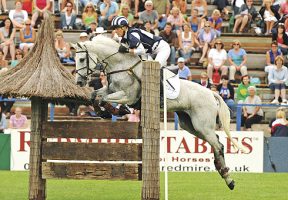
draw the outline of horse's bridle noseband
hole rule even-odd
[[[140,60],[132,66],[130,68],[121,70],[117,70],[110,72],[107,73],[106,70],[107,66],[109,66],[108,62],[107,61],[109,58],[119,53],[118,52],[118,51],[108,56],[99,62],[97,62],[90,56],[86,46],[84,44],[85,49],[84,50],[76,51],[76,55],[78,53],[86,53],[86,64],[88,65],[77,70],[76,71],[76,72],[79,76],[85,80],[87,80],[87,76],[91,75],[93,72],[93,71],[89,66],[89,58],[91,58],[91,59],[94,63],[96,65],[95,68],[99,67],[102,72],[106,75],[108,79],[110,75],[123,72],[128,72],[129,75],[133,75],[133,76],[141,85],[141,79],[137,76],[133,70],[141,61],[142,60]],[[84,69],[87,68],[87,73],[86,77],[80,74],[79,71]],[[83,48],[77,43],[76,43],[78,47]],[[80,61],[81,63],[81,58]]]

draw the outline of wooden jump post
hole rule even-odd
[[[160,200],[160,169],[159,164],[160,158],[159,153],[160,155],[160,63],[153,61],[148,61],[144,62],[142,76],[142,89],[141,116],[142,134],[143,138],[142,157],[142,178],[143,182],[142,189],[142,200]]]

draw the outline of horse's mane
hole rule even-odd
[[[100,45],[104,45],[117,48],[119,47],[119,45],[116,41],[109,37],[101,34],[93,38],[92,43],[96,44],[95,45],[99,44]]]

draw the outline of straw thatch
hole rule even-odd
[[[47,99],[72,99],[83,100],[85,101],[89,99],[89,90],[86,88],[82,88],[76,85],[72,74],[61,64],[56,52],[54,44],[54,21],[51,15],[44,20],[38,33],[37,39],[33,48],[21,61],[15,68],[9,70],[1,75],[0,80],[0,94],[5,95],[9,95],[15,97],[39,97]]]

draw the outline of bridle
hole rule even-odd
[[[78,53],[86,53],[86,65],[88,66],[85,66],[77,70],[76,71],[76,72],[79,76],[85,80],[87,80],[87,77],[93,73],[93,71],[89,66],[89,58],[93,61],[96,66],[95,67],[95,68],[99,68],[100,71],[104,73],[107,77],[109,80],[110,75],[119,73],[124,72],[128,72],[128,74],[132,76],[141,84],[141,80],[135,73],[133,69],[141,62],[141,59],[136,63],[129,68],[127,69],[111,71],[112,72],[107,72],[107,68],[109,65],[107,61],[109,58],[119,53],[118,51],[114,53],[113,53],[102,60],[101,60],[97,62],[91,57],[85,45],[84,44],[85,49],[84,50],[76,51],[76,55]],[[81,70],[85,70],[83,69],[87,68],[87,74],[88,75],[84,76],[78,72]],[[82,48],[77,42],[78,47]],[[81,58],[80,61],[81,63]]]

